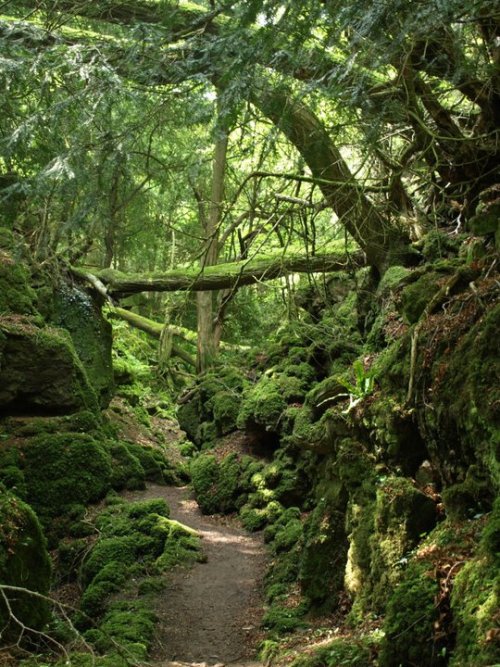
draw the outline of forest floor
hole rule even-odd
[[[260,626],[263,611],[262,580],[266,565],[266,554],[262,538],[258,535],[246,533],[233,517],[203,516],[188,487],[181,488],[149,485],[146,491],[126,492],[126,498],[132,500],[164,498],[171,510],[170,517],[197,530],[202,538],[203,551],[206,561],[190,567],[178,567],[168,573],[165,591],[158,599],[154,610],[158,618],[156,638],[151,657],[151,663],[165,666],[172,663],[189,664],[251,664],[263,635]]]

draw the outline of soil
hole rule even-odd
[[[187,487],[181,488],[150,485],[145,491],[131,492],[126,495],[131,500],[164,498],[170,507],[171,517],[195,529],[200,533],[206,562],[189,567],[177,567],[167,575],[166,589],[158,599],[155,610],[158,617],[157,634],[151,657],[152,662],[163,665],[170,663],[247,664],[254,658],[263,635],[259,625],[263,614],[262,579],[266,564],[265,548],[261,536],[244,532],[234,517],[204,516]]]

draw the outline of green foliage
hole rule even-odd
[[[365,667],[371,664],[372,652],[373,645],[376,645],[376,640],[370,637],[361,639],[336,639],[310,654],[297,657],[291,662],[292,667],[339,667],[339,665],[353,667]]]

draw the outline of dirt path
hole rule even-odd
[[[262,614],[261,585],[266,559],[263,543],[259,536],[247,534],[230,519],[202,515],[195,501],[190,498],[189,489],[149,485],[147,490],[126,495],[131,499],[136,500],[162,497],[166,500],[171,510],[171,517],[198,530],[202,536],[202,546],[208,562],[199,563],[188,569],[180,567],[167,575],[167,587],[155,610],[159,618],[156,642],[151,657],[154,662],[164,665],[173,661],[188,663],[248,663],[255,655],[260,635],[259,625]]]

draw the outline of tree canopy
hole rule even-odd
[[[132,272],[180,270],[201,262],[201,271],[213,264],[260,258],[263,252],[303,253],[306,258],[329,250],[330,242],[345,238],[364,253],[368,263],[380,274],[391,264],[416,261],[410,242],[432,227],[461,231],[498,182],[500,83],[499,12],[484,0],[412,3],[389,0],[368,7],[361,1],[308,0],[297,4],[272,0],[207,2],[38,0],[3,3],[0,18],[2,101],[0,188],[5,221],[19,233],[40,261],[56,254],[73,264]],[[222,292],[212,305],[214,322],[219,318],[225,297]],[[223,162],[213,154],[225,142]]]

